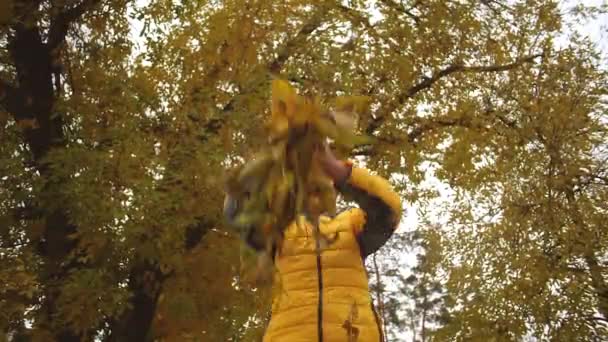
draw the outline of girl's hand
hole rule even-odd
[[[343,161],[337,159],[327,144],[324,144],[320,149],[316,151],[316,157],[320,164],[323,170],[336,184],[344,182],[348,178],[350,171],[350,167]]]

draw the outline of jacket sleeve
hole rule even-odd
[[[345,196],[347,200],[354,200],[360,207],[351,211],[351,218],[361,250],[362,256],[365,257],[377,251],[391,236],[399,223],[401,216],[401,201],[399,196],[393,189],[389,182],[385,179],[379,176],[371,174],[368,170],[361,168],[351,167],[350,174],[345,181],[340,184],[336,184],[336,188]]]
[[[242,207],[239,201],[227,194],[224,200],[223,213],[224,217],[229,227],[234,228],[240,231],[243,239],[248,246],[258,251],[264,250],[264,238],[259,229],[251,225],[242,226],[237,223],[236,219]]]

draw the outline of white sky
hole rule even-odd
[[[584,23],[578,24],[573,28],[583,35],[589,37],[592,41],[596,43],[603,53],[604,57],[608,57],[608,14],[603,14],[593,20],[590,20]],[[594,6],[599,7],[604,6],[608,6],[608,0],[585,0],[581,1],[569,0],[561,1],[560,6],[563,12],[579,4],[582,4],[588,6]]]

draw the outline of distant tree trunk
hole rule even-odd
[[[104,341],[111,342],[147,341],[152,339],[152,330],[154,319],[157,309],[159,296],[162,292],[166,281],[172,274],[162,274],[159,264],[146,261],[142,261],[133,267],[128,281],[128,285],[132,295],[129,301],[130,308],[124,312],[120,318],[110,322],[110,336]],[[195,248],[213,225],[214,223],[200,219],[197,225],[187,228],[185,240],[185,247],[187,251]]]
[[[427,279],[427,275],[426,270],[421,281],[424,287],[423,288],[423,301],[422,306],[421,329],[421,342],[425,342],[426,340],[426,322],[428,307],[428,298],[427,285],[428,285],[426,281]]]
[[[145,341],[150,339],[150,332],[160,294],[162,290],[166,277],[162,274],[158,265],[151,263],[142,263],[132,269],[128,284],[132,296],[129,301],[130,305],[130,309],[126,311],[120,319],[112,322],[110,330],[110,336],[105,340],[110,342],[137,341]]]
[[[593,251],[596,248],[592,248],[584,257],[585,262],[589,270],[591,278],[591,283],[598,301],[598,311],[602,314],[605,319],[608,319],[608,286],[605,281],[602,273],[603,267],[598,262]],[[571,187],[566,190],[566,197],[569,205],[572,206],[573,214],[573,220],[577,226],[582,232],[588,229],[583,219],[576,202],[573,188]]]
[[[379,314],[381,322],[382,335],[386,338],[387,334],[386,321],[384,303],[382,288],[380,277],[379,267],[377,262],[376,253],[373,253],[372,260],[374,265],[376,280],[376,292],[378,303]]]
[[[602,266],[599,265],[597,260],[594,255],[589,255],[585,257],[585,260],[590,272],[593,287],[598,300],[598,311],[603,315],[605,319],[608,319],[608,287],[605,282],[602,273]]]
[[[416,335],[416,322],[415,315],[413,311],[414,310],[410,310],[410,328],[412,332],[412,342],[417,342]]]
[[[423,311],[421,319],[421,342],[425,342],[425,335],[426,315],[426,307]]]

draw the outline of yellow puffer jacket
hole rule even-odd
[[[282,250],[276,253],[275,297],[273,301],[272,316],[264,338],[264,342],[381,342],[379,326],[373,310],[368,287],[368,279],[363,261],[365,257],[378,249],[390,236],[399,221],[401,209],[400,199],[385,179],[372,175],[365,169],[353,168],[347,182],[336,186],[342,193],[356,201],[360,207],[343,212],[334,218],[322,216],[320,222],[321,233],[337,239],[317,257],[312,225],[303,219],[300,229],[294,221],[286,230]]]

